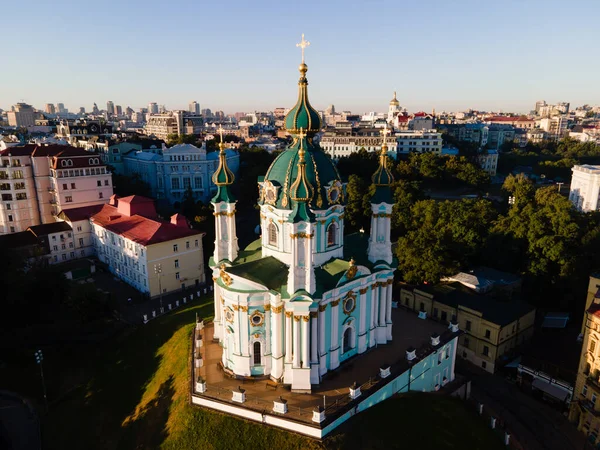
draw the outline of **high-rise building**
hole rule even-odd
[[[150,102],[148,106],[148,113],[153,114],[158,114],[159,111],[157,103],[153,102]]]
[[[212,111],[210,109],[206,108],[204,109],[202,109],[201,112],[202,116],[206,119],[208,118],[212,118]]]
[[[106,110],[109,116],[110,115],[114,115],[115,113],[115,107],[113,102],[112,101],[108,101]]]
[[[122,107],[119,105],[117,105],[116,108],[116,114],[117,116],[121,116],[122,114]]]
[[[85,106],[84,108],[83,106],[79,108],[79,114],[84,114],[86,113],[85,108]]]
[[[62,103],[57,103],[57,110],[58,114],[65,114],[69,111],[64,107],[64,104]]]
[[[131,117],[134,112],[134,110],[130,107],[128,106],[126,109],[126,115],[129,117]]]
[[[45,105],[45,112],[49,114],[56,114],[56,109],[54,105],[55,104],[49,103]]]
[[[200,114],[200,106],[198,102],[194,101],[193,101],[189,103],[189,112],[191,112],[195,114]]]
[[[581,211],[587,212],[600,210],[600,166],[589,165],[575,165],[572,169],[572,177],[569,198],[576,208]]]
[[[26,127],[35,125],[35,112],[34,108],[30,105],[23,103],[18,103],[12,107],[13,110],[7,113],[8,118],[8,122],[10,126],[21,127]]]
[[[92,113],[95,114],[99,114],[99,109],[96,103],[95,104],[94,102],[93,107]]]

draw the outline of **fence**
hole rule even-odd
[[[189,291],[182,294],[181,300],[170,300],[166,305],[153,310],[148,314],[142,314],[142,320],[143,324],[149,323],[149,321],[174,310],[186,304],[190,301],[200,298],[201,296],[213,291],[213,286],[211,285],[207,287],[201,287],[194,291]]]

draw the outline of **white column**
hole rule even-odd
[[[301,354],[300,343],[300,316],[294,315],[293,320],[293,368],[300,368],[300,358]]]
[[[291,363],[292,361],[292,311],[286,311],[285,314],[286,319],[285,322],[285,363]]]
[[[366,326],[367,310],[366,295],[368,288],[364,288],[359,290],[359,322],[358,345],[358,353],[363,353],[366,349],[366,340],[367,334]]]
[[[310,359],[309,355],[310,343],[310,339],[309,324],[310,318],[307,314],[306,316],[302,316],[302,368],[310,368]]]
[[[222,310],[223,306],[221,302],[221,295],[220,288],[217,282],[213,278],[214,292],[214,309],[215,313],[214,326],[214,338],[221,340],[223,339],[222,328]]]
[[[378,291],[377,282],[375,282],[371,287],[371,306],[370,310],[371,314],[370,318],[369,339],[369,347],[375,346],[376,342],[376,331],[375,333],[376,326],[377,308],[378,298],[378,294],[377,296]]]
[[[330,368],[333,369],[337,368],[339,365],[339,355],[340,353],[339,338],[338,334],[339,330],[339,317],[338,319],[339,311],[339,306],[340,299],[331,302],[332,309],[331,318],[331,336],[330,359]]]
[[[271,310],[272,316],[271,325],[272,323],[272,349],[271,347],[273,361],[272,368],[272,377],[278,379],[283,375],[283,369],[282,350],[283,346],[282,327],[282,318],[283,316],[282,311],[283,305],[278,306],[272,306]]]
[[[311,354],[310,361],[314,363],[318,363],[318,313],[315,311],[310,312],[311,324]]]
[[[393,283],[393,279],[389,279],[387,287],[387,294],[388,300],[387,298],[386,323],[386,336],[387,340],[392,340],[392,303]]]
[[[386,326],[387,296],[387,286],[386,282],[380,282],[379,307],[379,327],[384,327]]]
[[[272,354],[272,338],[268,338],[272,336],[271,327],[271,318],[270,311],[271,307],[268,303],[265,307],[265,342],[266,340],[265,349],[265,355]]]
[[[327,370],[327,351],[325,347],[326,341],[326,314],[327,304],[319,305],[319,339],[318,343],[319,349],[319,371],[322,376]]]
[[[248,341],[249,333],[248,306],[240,306],[240,333],[239,337],[240,341],[240,353],[245,356],[250,356]],[[248,364],[250,364],[250,359],[248,359]]]

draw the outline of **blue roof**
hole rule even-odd
[[[147,161],[156,161],[161,160],[163,159],[162,155],[156,154],[157,153],[148,152],[136,151],[138,152],[129,153],[125,156],[123,157],[128,158],[130,158]]]
[[[219,156],[219,151],[214,151],[212,152],[208,152],[206,156],[207,160],[217,160]],[[233,157],[237,155],[237,151],[230,149],[226,149],[225,152],[227,158],[229,158]]]

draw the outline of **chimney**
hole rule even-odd
[[[118,202],[118,198],[116,194],[114,194],[110,197],[109,201],[109,205],[116,207]]]
[[[189,228],[189,225],[186,218],[182,214],[178,213],[177,213],[170,217],[171,218],[170,223],[178,227]]]

